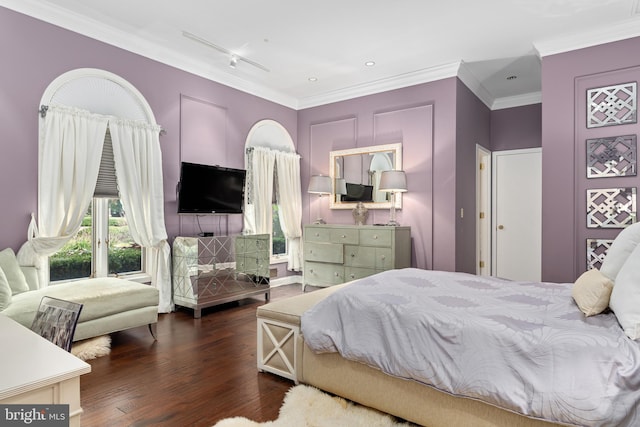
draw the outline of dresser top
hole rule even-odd
[[[320,228],[343,229],[348,228],[346,229],[381,230],[387,229],[398,230],[409,230],[411,226],[398,226],[376,225],[359,225],[337,224],[309,224],[304,226],[304,228]]]

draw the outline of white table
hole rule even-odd
[[[80,426],[80,418],[82,411],[80,404],[80,375],[91,372],[90,365],[62,349],[6,316],[0,314],[0,400],[0,404],[69,404],[70,426]]]

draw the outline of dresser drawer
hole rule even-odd
[[[376,267],[376,248],[372,247],[349,245],[345,245],[344,250],[344,262],[345,266],[358,267],[364,267],[372,269]]]
[[[393,254],[391,248],[375,248],[375,268],[378,270],[388,270],[394,268],[394,259]]]
[[[332,243],[355,244],[359,244],[359,234],[357,229],[353,228],[340,228],[336,229],[332,229],[330,235],[330,240]]]
[[[327,243],[322,243],[306,242],[304,245],[304,259],[308,261],[312,261],[330,263],[334,263],[343,264],[343,244]]]
[[[344,269],[342,265],[310,262],[305,262],[304,267],[304,282],[311,285],[316,284],[323,286],[344,283]]]
[[[359,230],[359,244],[368,246],[391,247],[392,245],[392,230],[381,227],[378,229],[363,229]]]
[[[345,281],[349,281],[358,279],[366,277],[374,274],[378,271],[369,268],[351,267],[345,267],[345,271],[344,276]]]
[[[326,227],[320,227],[306,226],[304,232],[304,242],[331,242],[331,229]]]
[[[268,251],[269,239],[261,236],[247,235],[242,236],[237,236],[235,240],[236,250],[236,254],[250,254],[264,252],[266,248]]]

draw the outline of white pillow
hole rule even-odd
[[[640,243],[640,222],[631,225],[622,230],[614,240],[613,244],[608,250],[600,268],[600,271],[615,282],[618,273],[631,253]]]
[[[613,286],[613,282],[599,271],[596,269],[591,269],[582,274],[576,281],[572,288],[572,294],[573,298],[580,309],[586,316],[593,316],[601,313],[609,306],[609,302]]]
[[[12,296],[12,290],[9,285],[7,278],[2,269],[0,267],[0,312],[6,308],[11,304]]]
[[[626,261],[618,273],[610,300],[610,307],[615,314],[626,335],[635,340],[640,338],[640,246],[637,246],[631,253]]]
[[[20,293],[25,292],[30,290],[24,274],[16,258],[14,251],[10,247],[0,251],[0,269],[2,269],[8,281],[14,295]]]

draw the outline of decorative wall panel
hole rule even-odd
[[[588,139],[586,142],[587,158],[587,178],[593,178],[627,176],[636,176],[637,152],[637,139],[636,135],[627,135],[607,138]]]
[[[587,239],[587,249],[586,253],[587,257],[587,264],[586,266],[587,270],[595,268],[599,270],[607,253],[613,242],[613,239]]]
[[[632,188],[592,189],[587,190],[587,228],[623,228],[635,222],[636,218],[636,187]]]
[[[624,124],[637,122],[637,82],[631,82],[622,84],[591,89],[587,90],[587,127],[591,128]]]

